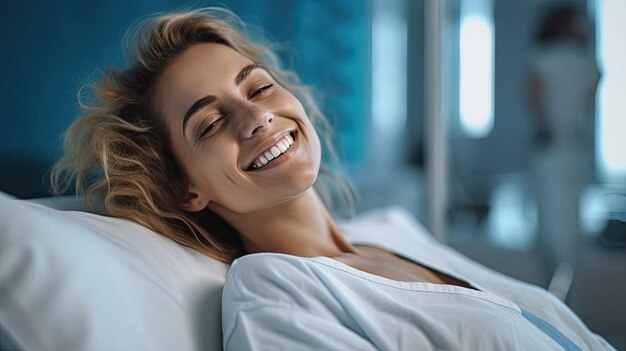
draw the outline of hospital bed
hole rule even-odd
[[[188,248],[184,247],[133,222],[89,212],[82,199],[77,197],[66,197],[31,200],[19,200],[0,192],[0,350],[222,350],[221,306],[222,289],[229,266]],[[370,216],[370,224],[360,219],[362,226],[376,225],[377,216]]]

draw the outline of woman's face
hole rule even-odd
[[[189,211],[198,211],[208,206],[218,212],[248,213],[268,208],[297,197],[312,186],[318,174],[321,152],[319,139],[299,100],[288,91],[276,83],[267,71],[228,46],[212,43],[202,43],[190,47],[172,62],[157,79],[151,107],[164,122],[173,153],[189,179],[188,202],[182,205]]]

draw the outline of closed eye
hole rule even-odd
[[[224,115],[211,123],[207,126],[205,128],[204,124],[200,124],[196,130],[195,137],[194,139],[196,143],[198,142],[204,137],[214,135],[217,130],[220,124],[228,115]]]
[[[274,84],[269,84],[262,86],[262,87],[255,91],[254,92],[249,98],[250,99],[251,99],[259,95],[264,93],[274,86]]]

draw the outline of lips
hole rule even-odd
[[[292,147],[295,141],[295,131],[285,131],[287,132],[278,133],[263,143],[260,149],[262,150],[249,165],[246,169],[246,171],[256,171],[262,169],[275,160],[280,157]]]

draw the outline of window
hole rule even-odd
[[[405,128],[406,124],[407,90],[406,92],[407,60],[407,25],[405,17],[403,1],[375,1],[372,17],[372,120],[374,129],[381,133],[397,135]]]
[[[596,6],[597,32],[596,30],[597,57],[602,73],[597,97],[596,114],[597,118],[596,125],[596,149],[600,176],[609,182],[618,183],[625,183],[626,179],[626,130],[626,101],[623,95],[626,88],[626,67],[623,62],[626,55],[626,41],[623,36],[626,31],[626,23],[623,18],[626,13],[626,2],[622,0],[596,0]]]
[[[491,0],[466,0],[461,3],[461,10],[459,48],[460,75],[459,88],[459,113],[463,131],[468,135],[475,138],[487,137],[493,128],[494,100],[493,96],[494,76],[494,39],[493,6]]]

